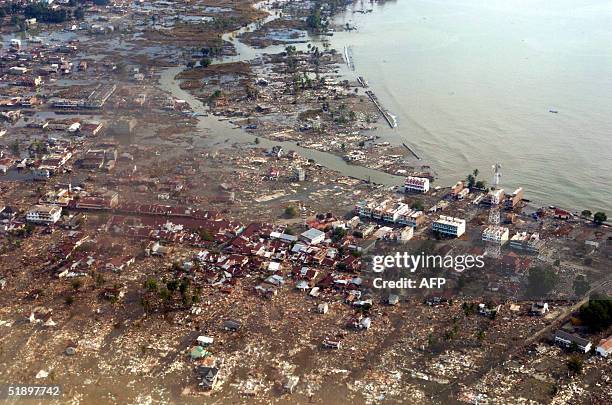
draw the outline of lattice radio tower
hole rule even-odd
[[[491,206],[489,213],[489,223],[492,228],[497,229],[499,228],[501,223],[500,216],[499,204],[493,203]],[[486,255],[488,256],[497,258],[501,256],[501,243],[489,242],[486,248]],[[493,175],[492,184],[496,190],[501,183],[501,166],[498,162],[492,166],[493,171]]]

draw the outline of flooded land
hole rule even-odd
[[[523,184],[506,183],[493,155],[482,169],[439,169],[431,147],[397,135],[406,122],[372,76],[360,72],[358,47],[338,46],[349,35],[361,35],[357,22],[399,2],[206,0],[202,1],[97,1],[24,4],[0,0],[0,375],[0,400],[8,403],[103,404],[345,404],[607,404],[612,396],[611,363],[612,321],[611,230],[604,207],[563,209]],[[422,268],[411,272],[396,263],[380,274],[375,265],[402,253],[451,259],[471,257],[483,261],[481,267]],[[8,393],[11,385],[60,385],[61,394],[44,398]],[[413,289],[390,283],[380,288],[381,276],[392,282],[418,276],[421,287]]]

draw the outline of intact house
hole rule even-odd
[[[314,228],[312,228],[302,233],[299,237],[300,240],[311,245],[319,244],[320,243],[324,241],[325,237],[325,233],[321,231]]]
[[[555,343],[565,348],[569,348],[575,344],[578,349],[586,354],[592,347],[592,343],[587,339],[581,337],[574,334],[571,334],[562,330],[557,330],[554,336]]]
[[[439,233],[444,235],[448,235],[454,237],[459,237],[465,233],[466,229],[466,220],[442,215],[436,220],[432,224],[432,230]]]
[[[29,209],[26,215],[26,219],[28,222],[42,224],[55,224],[61,218],[62,208],[57,206],[49,205],[35,205]]]

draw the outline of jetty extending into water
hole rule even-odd
[[[397,127],[397,123],[395,117],[391,114],[381,105],[376,96],[372,91],[369,90],[365,92],[374,104],[385,119],[391,128],[395,128]]]
[[[344,48],[344,58],[349,68],[353,71],[355,70],[355,66],[353,62],[352,55],[350,47],[346,46]]]
[[[421,159],[414,151],[414,150],[409,147],[406,143],[402,143],[402,144],[416,159],[421,160]]]

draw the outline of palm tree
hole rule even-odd
[[[475,178],[477,178],[479,174],[479,170],[478,169],[474,169],[473,172],[474,179]]]
[[[475,177],[471,174],[469,174],[466,179],[468,186],[468,187],[472,188],[474,186],[475,182]]]
[[[600,225],[607,221],[607,216],[605,212],[598,212],[594,214],[593,220],[596,225]]]

